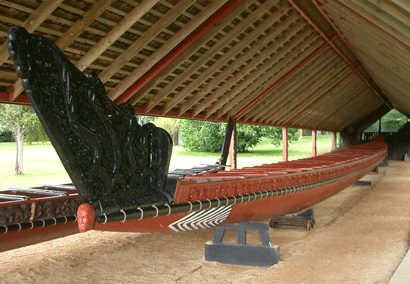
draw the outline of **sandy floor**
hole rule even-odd
[[[372,186],[350,187],[339,194],[315,206],[316,226],[310,233],[301,228],[283,227],[269,230],[272,243],[280,246],[281,260],[277,265],[267,268],[236,266],[204,261],[204,243],[213,239],[214,229],[187,233],[163,234],[141,234],[100,232],[92,231],[37,245],[1,253],[0,264],[0,283],[7,283],[387,283],[396,268],[408,249],[410,226],[410,163],[390,161],[388,168],[381,168],[378,174],[370,173],[361,180],[372,181]],[[235,241],[235,235],[229,234],[224,241]],[[249,237],[250,242],[256,242],[256,236],[252,234]]]

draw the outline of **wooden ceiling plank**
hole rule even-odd
[[[369,42],[374,42],[378,49],[386,50],[392,52],[394,51],[397,54],[402,54],[407,57],[409,49],[407,49],[401,45],[395,45],[391,37],[385,33],[381,30],[373,26],[366,20],[360,17],[354,16],[356,15],[352,13],[348,13],[341,7],[337,7],[328,3],[323,6],[330,15],[337,21],[337,25],[344,30],[344,34],[349,36],[349,43],[352,36],[358,37],[357,33],[371,41]]]
[[[410,13],[410,3],[406,0],[389,0],[393,3],[405,11],[409,13]]]
[[[322,6],[325,7],[328,5],[332,5],[339,9],[341,7],[343,8],[343,12],[352,14],[356,17],[363,19],[367,24],[377,29],[385,34],[408,50],[410,50],[410,40],[402,34],[396,31],[396,30],[385,24],[375,17],[367,13],[362,9],[355,4],[348,0],[343,0],[343,3],[338,0],[329,0]]]
[[[267,58],[258,54],[257,58],[261,57],[259,60],[252,57],[259,52],[259,50],[267,46],[271,41],[282,33],[284,32],[282,26],[289,27],[297,18],[297,14],[292,14],[293,16],[288,17],[278,26],[273,29],[267,34],[259,41],[255,44],[250,47],[243,55],[238,58],[215,78],[211,82],[206,85],[193,96],[183,105],[180,108],[180,112],[184,113],[196,103],[207,95],[214,88],[224,80],[233,74],[236,70],[240,70],[240,68],[248,59],[256,60],[261,63],[262,58]],[[200,104],[201,107],[197,106],[193,112],[193,116],[197,115],[201,111],[205,108],[215,100],[215,98],[206,98],[207,104]],[[303,22],[298,22],[294,27],[295,33],[305,26]],[[276,48],[278,47],[276,42],[271,44]],[[248,70],[252,70],[247,66],[243,68],[245,68]],[[212,93],[209,97],[214,97]],[[268,51],[272,49],[267,48]],[[234,77],[238,78],[237,76]]]
[[[371,0],[350,0],[355,4],[362,9],[368,14],[378,19],[384,25],[389,26],[401,34],[402,34],[410,39],[410,28],[409,26],[410,16],[397,9],[390,5],[386,2],[378,0],[377,1]],[[388,12],[395,13],[392,15]]]
[[[11,1],[2,0],[1,3],[3,5],[7,7],[13,8],[19,11],[21,11],[30,14],[34,13],[37,10],[30,7],[28,7],[10,2]],[[57,22],[67,25],[72,25],[73,23],[72,21],[66,20],[67,19],[56,17],[51,14],[49,15],[48,15],[47,19]]]
[[[389,106],[391,107],[390,103],[383,93],[380,93],[381,90],[376,90],[372,85],[373,82],[368,81],[358,69],[354,65],[350,60],[336,44],[332,42],[332,40],[322,31],[318,25],[310,16],[300,5],[296,0],[288,0],[301,14],[319,33],[330,45],[342,58],[352,69],[356,70],[356,72],[362,79],[373,91],[376,94]],[[354,51],[348,42],[339,30],[333,23],[316,0],[311,0],[315,5],[321,13],[322,15],[328,22],[333,28],[337,34],[349,48],[360,63],[360,59],[356,56]]]
[[[298,96],[300,92],[299,91],[304,85],[309,83],[310,77],[317,73],[322,71],[321,68],[335,59],[335,53],[330,49],[324,49],[313,57],[309,64],[306,64],[289,76],[274,88],[266,96],[242,114],[246,114],[245,119],[246,121],[250,120],[254,121],[259,120],[268,113],[281,109],[284,104]]]
[[[177,68],[181,68],[180,66],[181,62],[185,62],[193,63],[189,59],[194,53],[208,42],[210,38],[212,38],[216,35],[221,32],[221,27],[225,27],[232,21],[236,18],[238,18],[238,14],[239,14],[245,10],[252,4],[253,0],[243,0],[237,5],[225,16],[219,20],[218,24],[211,27],[198,39],[191,45],[189,49],[184,50],[180,55],[167,65],[152,79],[139,89],[135,94],[129,101],[131,104],[135,104],[144,97],[159,83],[164,80],[167,76],[171,75],[173,71]]]
[[[311,99],[311,102],[305,104],[305,106],[294,115],[290,118],[286,120],[283,124],[286,125],[290,124],[292,121],[303,115],[303,113],[307,111],[311,108],[321,100],[323,100],[327,96],[340,85],[351,76],[354,71],[352,69],[351,71],[346,73],[345,75],[332,85],[331,85],[320,95]]]
[[[337,129],[341,130],[348,126],[353,124],[369,114],[371,110],[378,106],[380,103],[380,101],[370,101],[366,102],[366,100],[361,100],[357,101],[356,99],[355,103],[351,103],[346,109],[346,112],[342,114],[344,115],[345,119],[343,122],[336,126],[336,130]]]
[[[311,32],[307,30],[303,32],[300,31],[305,27],[305,24],[301,21],[291,27],[288,31],[286,31],[284,36],[275,40],[275,42],[270,45],[260,54],[254,58],[253,57],[251,62],[241,69],[237,67],[236,71],[240,70],[235,76],[228,79],[226,81],[218,90],[211,93],[209,97],[208,97],[194,109],[193,114],[194,117],[213,103],[225,92],[232,87],[245,76],[249,72],[254,69],[276,51],[292,37],[300,32],[307,35]],[[234,74],[234,70],[232,68],[228,68],[217,77],[227,78],[229,74]],[[217,86],[222,80],[213,80],[209,85],[208,89],[211,90]],[[238,60],[246,60],[250,57],[242,57]],[[284,21],[283,23],[284,25],[289,26]],[[241,66],[238,63],[237,66]],[[232,67],[236,67],[234,64]],[[287,18],[285,21],[289,20]]]
[[[89,10],[84,13],[83,18],[75,22],[55,43],[62,51],[71,44],[74,40],[76,38],[89,26],[103,13],[112,2],[112,0],[99,0],[93,4],[93,5]]]
[[[239,52],[245,48],[262,34],[267,29],[274,23],[278,21],[288,10],[284,9],[272,15],[268,18],[262,23],[257,26],[253,31],[248,34],[242,39],[240,44],[237,44],[233,47],[219,59],[216,63],[211,66],[205,71],[192,83],[186,88],[185,88],[180,92],[169,102],[165,106],[165,112],[169,111],[183,99],[187,96],[194,90],[201,85],[204,81],[221,68],[237,55]],[[198,94],[195,94],[194,99],[188,102],[184,105],[179,110],[181,114],[186,112],[189,108],[201,98]],[[262,11],[266,12],[267,9],[263,9]],[[258,46],[257,42],[254,46]],[[241,44],[246,42],[248,44]],[[263,8],[263,5],[259,6]],[[260,46],[261,49],[264,46]],[[250,53],[248,50],[246,53]],[[263,36],[266,38],[267,36]]]
[[[75,65],[82,71],[84,70],[94,61],[111,45],[119,38],[136,22],[157,3],[154,1],[148,0],[144,0],[138,5],[117,24],[109,33],[89,50]]]
[[[251,14],[247,17],[231,31],[228,35],[224,36],[221,40],[210,49],[200,58],[196,61],[182,74],[168,85],[148,103],[147,108],[149,110],[151,109],[184,81],[190,77],[192,73],[202,66],[208,61],[215,56],[215,54],[225,47],[233,40],[239,36],[243,31],[255,22],[273,6],[275,5],[277,1],[274,3],[267,2],[260,6]],[[191,87],[180,92],[169,102],[165,105],[165,112],[167,112],[188,95],[194,86]],[[214,73],[215,66],[208,71],[204,73],[195,80],[201,84],[205,76],[206,78],[210,72]],[[241,50],[242,44],[237,44],[230,50],[235,50],[234,55]],[[259,35],[255,32],[251,32],[247,37],[253,37],[252,40]],[[262,25],[264,28],[270,22],[266,21]],[[258,27],[261,33],[265,28],[261,30],[261,27]],[[229,52],[227,53],[231,54],[234,52]],[[229,57],[224,63],[230,59]],[[198,83],[195,86],[195,89],[198,85]]]
[[[83,18],[74,23],[63,35],[59,37],[59,39],[55,42],[56,46],[63,50],[71,44],[74,40],[76,38],[89,26],[93,23],[98,16],[105,11],[108,6],[112,4],[112,0],[100,0],[95,2],[91,8],[84,14]],[[24,91],[20,78],[14,84],[14,92],[12,100],[13,100]]]
[[[410,86],[410,82],[408,81],[410,77],[410,66],[407,61],[403,59],[401,62],[393,62],[392,55],[390,58],[386,58],[382,52],[369,50],[365,47],[361,47],[358,51],[359,54],[363,60],[363,62],[365,58],[367,61],[370,60],[379,66],[379,69],[372,69],[369,74],[378,74],[379,71],[388,72],[390,75],[395,76],[404,84]]]
[[[135,54],[139,52],[144,46],[155,38],[161,31],[175,20],[181,13],[184,10],[192,4],[196,0],[182,0],[177,4],[163,17],[150,27],[151,28],[147,31],[130,46],[109,65],[104,71],[99,74],[100,79],[105,82],[111,77],[122,67],[129,61],[133,58]]]
[[[325,127],[326,122],[327,122],[331,123],[332,117],[337,117],[338,112],[339,113],[345,113],[347,108],[345,107],[350,103],[358,99],[365,94],[368,89],[365,85],[361,85],[363,86],[357,90],[356,95],[352,97],[351,96],[347,96],[343,99],[345,99],[345,103],[339,106],[334,112],[330,113],[325,117],[323,119],[318,125],[316,125],[314,129],[324,129]]]
[[[317,110],[318,115],[309,122],[307,121],[300,121],[298,124],[306,126],[307,125],[317,127],[314,129],[325,129],[323,124],[319,127],[316,126],[326,121],[332,121],[336,118],[337,119],[336,115],[337,111],[341,109],[346,106],[351,99],[358,95],[366,89],[365,84],[357,77],[355,79],[353,84],[345,86],[345,89],[341,89],[338,93],[333,93],[331,98],[330,96]],[[329,114],[334,114],[330,117]]]
[[[330,76],[332,77],[339,72],[341,67],[344,67],[341,62],[337,58],[334,52],[331,56],[324,60],[322,60],[322,55],[319,59],[320,63],[312,72],[303,72],[298,78],[298,84],[293,85],[291,89],[286,90],[287,95],[281,95],[285,99],[276,106],[278,107],[271,108],[271,115],[262,121],[270,122],[274,122],[278,124],[278,119],[287,114],[296,106],[308,96],[315,92],[318,87],[322,86],[324,82],[328,81]],[[314,65],[311,61],[308,65]],[[332,62],[336,61],[336,63]]]
[[[258,61],[254,61],[250,63],[249,68],[242,70],[236,75],[239,83],[237,83],[235,79],[231,79],[229,84],[225,89],[225,85],[220,89],[215,92],[216,96],[219,97],[224,96],[217,101],[211,107],[206,110],[207,115],[211,115],[221,109],[224,105],[233,100],[235,101],[228,107],[231,107],[237,103],[237,98],[234,98],[244,89],[250,84],[265,73],[274,66],[278,70],[283,67],[286,63],[276,65],[288,52],[288,50],[296,49],[291,51],[288,56],[289,60],[297,56],[307,45],[306,43],[312,44],[317,39],[317,35],[312,35],[311,29],[305,29],[301,34],[293,39],[285,46],[285,42],[279,42],[277,51],[269,58],[272,53],[267,54],[267,60],[263,59],[263,65],[256,69],[255,68],[261,63]],[[233,88],[223,96],[224,93],[233,86]],[[229,110],[228,108],[225,113]]]
[[[331,88],[340,80],[345,76],[349,74],[354,71],[345,66],[344,68],[331,71],[332,70],[328,71],[330,76],[324,76],[320,77],[318,82],[309,88],[305,93],[310,95],[299,97],[302,99],[296,105],[281,117],[274,120],[279,124],[285,125],[289,124],[292,119],[296,116],[301,114],[317,100]]]
[[[37,27],[63,2],[63,0],[47,0],[42,3],[39,6],[34,12],[30,14],[28,18],[20,25],[31,33],[34,32]],[[8,51],[6,47],[7,41],[0,47],[0,66],[7,60],[9,56]]]
[[[364,59],[367,65],[372,67],[373,68],[378,68],[378,72],[377,74],[375,73],[371,75],[380,83],[381,87],[382,86],[386,89],[390,89],[390,96],[394,93],[396,97],[399,94],[408,94],[409,87],[409,83],[403,80],[398,80],[399,77],[394,74],[393,74],[388,70],[383,68],[383,66],[371,58],[365,58],[366,57],[362,58]]]
[[[279,81],[281,77],[285,76],[288,71],[288,73],[305,59],[314,53],[319,52],[325,45],[322,40],[317,40],[318,38],[316,34],[312,34],[306,38],[300,38],[290,43],[293,44],[298,44],[296,48],[288,54],[287,53],[287,46],[283,48],[283,52],[274,55],[269,62],[269,64],[264,64],[264,68],[257,69],[255,74],[252,74],[225,95],[225,96],[217,105],[222,103],[225,105],[219,108],[217,115],[218,118],[232,110],[237,106],[239,111],[244,106],[243,102],[248,95],[252,93],[255,89],[259,91],[255,92],[260,94],[264,90],[259,90],[265,81],[273,74],[272,80],[276,80]],[[248,89],[252,87],[252,91],[242,92],[244,88]],[[279,60],[286,54],[286,60]],[[273,67],[278,73],[271,72]],[[298,40],[304,41],[301,44]]]
[[[189,34],[193,32],[198,26],[218,9],[223,3],[219,2],[215,2],[215,4],[209,5],[203,10],[194,18],[183,28],[179,31],[171,38],[170,38],[166,44],[162,46],[157,50],[146,60],[139,66],[133,72],[111,91],[108,95],[111,99],[116,99],[123,93],[139,78],[144,74],[151,68],[173,48],[179,44],[182,38],[185,38]],[[137,102],[131,102],[131,104],[135,104]]]
[[[314,57],[318,53],[324,48],[328,45],[328,43],[324,43],[319,46],[316,50],[311,53],[300,61],[298,60],[294,60],[288,64],[287,64],[286,68],[283,69],[270,79],[268,84],[272,83],[272,84],[259,93],[259,91],[255,93],[257,95],[251,98],[247,98],[247,103],[245,102],[239,104],[232,109],[229,113],[234,118],[240,115],[245,111],[251,106],[261,99],[267,94],[276,86],[284,80],[302,67]],[[287,73],[286,70],[290,70]]]
[[[339,106],[343,104],[343,99],[345,99],[352,95],[359,87],[355,84],[362,84],[357,76],[353,75],[350,76],[344,81],[334,89],[333,89],[326,95],[317,102],[315,102],[315,106],[314,111],[318,115],[309,119],[308,119],[302,114],[298,117],[292,120],[292,124],[302,125],[306,128],[306,125],[317,125],[319,119],[321,119],[325,113],[330,113],[334,111],[339,108]]]
[[[218,25],[215,24],[222,20],[244,2],[240,0],[232,0],[227,2],[217,11],[198,27],[194,32],[189,35],[155,65],[127,89],[115,102],[119,103],[127,101],[133,97],[140,97],[139,91],[145,87],[148,83],[153,82],[155,86],[159,77],[166,73],[165,71],[172,70],[173,64],[177,60],[191,54],[191,51],[187,51],[187,49],[192,50],[196,50],[194,47],[198,41],[200,47],[200,37],[205,38],[209,31],[214,32],[213,28]],[[144,91],[151,90],[153,85],[149,85]],[[161,71],[164,71],[162,74]]]
[[[355,44],[359,55],[369,68],[369,74],[383,87],[386,94],[390,101],[395,100],[399,94],[407,94],[406,88],[402,85],[409,85],[409,80],[403,75],[407,72],[399,72],[400,67],[404,67],[408,70],[407,65],[410,48],[403,43],[399,41],[393,36],[361,15],[352,10],[348,7],[333,3],[327,3],[325,8],[336,21],[341,28],[344,29],[346,36],[349,36],[349,41]],[[410,114],[410,109],[406,103],[402,103],[400,110],[404,113]],[[377,54],[369,55],[369,51],[365,49],[364,44],[369,49],[379,51]],[[390,65],[392,68],[385,68]],[[361,26],[361,30],[356,28]],[[369,36],[373,34],[373,39]],[[391,62],[391,65],[385,62]]]
[[[348,27],[347,25],[341,24],[340,26],[345,32],[348,37],[350,42],[357,52],[361,51],[370,55],[374,58],[383,61],[391,66],[403,68],[410,71],[410,64],[408,63],[410,60],[410,53],[401,52],[397,50],[390,44],[386,42],[382,39],[376,38],[373,33],[372,37],[368,32],[357,30],[352,34],[352,30],[353,26]],[[397,71],[398,75],[401,73]]]
[[[317,110],[319,116],[310,122],[306,121],[296,123],[302,125],[313,125],[316,129],[323,129],[322,126],[318,128],[318,125],[332,116],[328,115],[330,114],[336,113],[336,111],[345,106],[351,98],[359,94],[365,90],[365,85],[360,80],[357,76],[353,76],[353,81],[342,88],[337,90],[339,92],[332,92],[331,96],[325,99],[321,105]]]

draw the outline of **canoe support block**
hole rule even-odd
[[[207,242],[205,245],[205,259],[208,261],[215,261],[227,264],[251,266],[268,267],[278,263],[279,259],[279,247],[271,245],[270,239],[268,233],[269,226],[265,223],[241,223],[237,224],[233,224],[217,227],[213,242]],[[246,231],[257,231],[261,240],[262,244],[247,244],[246,239]],[[237,232],[237,243],[223,243],[222,240],[226,230],[233,230]]]

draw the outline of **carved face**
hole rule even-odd
[[[79,206],[77,213],[77,217],[78,227],[80,232],[85,232],[92,229],[93,228],[95,223],[96,215],[94,207],[91,204],[85,203]]]

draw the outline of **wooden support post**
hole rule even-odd
[[[232,133],[231,141],[229,149],[229,160],[230,170],[235,169],[237,169],[237,137],[236,126],[235,124]]]
[[[282,140],[283,148],[282,152],[283,160],[284,162],[288,161],[288,129],[287,127],[283,127],[282,130]]]
[[[336,149],[336,133],[334,132],[332,132],[331,136],[332,142],[331,151],[337,150]]]
[[[312,130],[312,156],[315,157],[317,156],[316,141],[316,130]]]

